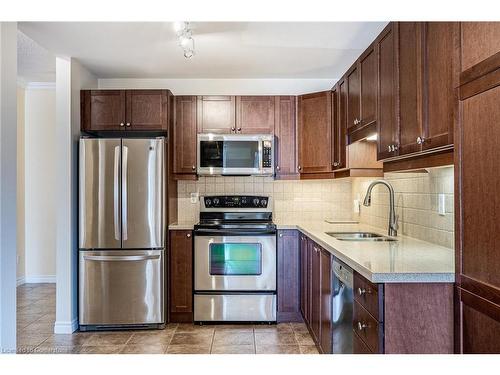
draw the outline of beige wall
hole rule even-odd
[[[25,150],[24,144],[25,140],[25,89],[18,87],[17,92],[17,172],[17,252],[17,276],[18,282],[22,282],[25,275],[25,154],[24,156]]]
[[[386,173],[384,177],[393,185],[396,194],[396,210],[399,217],[399,233],[451,248],[454,247],[454,167],[446,168],[439,168],[429,169],[427,173]],[[371,207],[363,207],[362,202],[368,186],[373,179],[365,178],[354,178],[352,187],[353,199],[360,197],[361,201],[361,207],[360,214],[354,214],[353,218],[367,224],[386,229],[388,224],[389,202],[388,189],[382,186],[377,186],[373,188],[372,203]],[[445,194],[445,216],[438,215],[438,194]]]
[[[179,213],[179,222],[197,222],[199,214],[199,203],[194,204],[190,203],[190,193],[197,192],[201,195],[216,194],[261,194],[273,197],[274,203],[274,219],[279,222],[306,220],[322,220],[329,218],[351,220],[351,183],[349,179],[341,180],[280,181],[275,181],[271,178],[265,177],[200,177],[198,181],[178,181]]]
[[[54,281],[56,272],[55,268],[56,232],[55,209],[56,202],[55,181],[55,128],[56,124],[55,89],[27,89],[25,95],[25,229],[25,242],[26,260],[25,269],[27,281]]]

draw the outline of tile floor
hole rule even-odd
[[[164,330],[142,331],[100,332],[96,333],[86,332],[78,332],[66,335],[53,334],[53,327],[55,319],[55,284],[25,284],[17,288],[17,353],[38,353],[51,354],[64,353],[113,354],[117,353],[138,354],[284,354],[317,354],[318,352],[304,323],[287,323],[275,325],[215,325],[169,324]]]

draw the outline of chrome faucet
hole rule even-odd
[[[371,204],[371,196],[373,187],[379,184],[385,185],[389,191],[390,205],[389,220],[388,231],[388,235],[393,237],[397,236],[398,224],[398,217],[395,212],[395,203],[394,190],[391,184],[386,181],[382,180],[376,180],[371,183],[368,188],[363,204],[368,208]]]

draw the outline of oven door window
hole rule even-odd
[[[224,168],[259,168],[259,141],[225,141],[224,144],[223,156],[224,162]]]
[[[262,275],[262,247],[260,243],[211,243],[209,246],[209,255],[210,275],[230,275],[237,276],[258,275]]]

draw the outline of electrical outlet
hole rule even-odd
[[[193,193],[190,193],[190,201],[192,204],[196,204],[198,202],[199,198],[199,193],[197,192]]]
[[[445,207],[446,203],[445,194],[439,194],[438,197],[438,211],[439,215],[444,216],[445,216],[446,210],[445,212]]]

